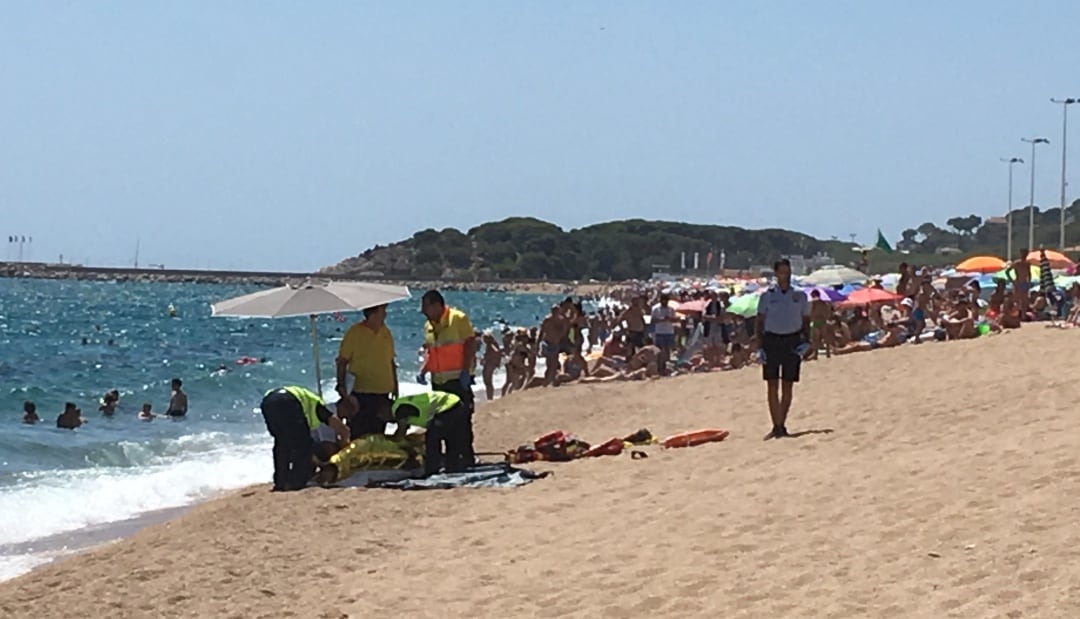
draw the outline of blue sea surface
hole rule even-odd
[[[315,385],[308,318],[266,319],[211,318],[210,303],[260,289],[252,286],[4,279],[0,281],[0,578],[12,576],[50,557],[6,554],[3,549],[53,535],[130,518],[149,511],[185,505],[232,488],[269,481],[272,471],[268,437],[257,407],[264,391],[285,384]],[[477,329],[536,325],[554,298],[491,292],[447,292],[448,303],[468,311]],[[391,305],[387,320],[395,338],[403,390],[422,388],[410,382],[417,373],[424,318],[419,312],[419,290],[412,299]],[[324,315],[318,322],[324,394],[333,389],[336,348],[345,329],[362,315],[345,314],[346,323]],[[136,414],[145,401],[160,413],[168,402],[171,378],[181,377],[190,402],[190,414],[183,420],[137,421]],[[76,431],[56,429],[55,420],[67,400],[78,404],[89,423]],[[121,392],[121,405],[110,419],[97,412],[99,397],[114,387]],[[32,426],[20,423],[25,400],[35,401],[42,423]],[[265,359],[261,364],[237,365],[241,356]],[[170,317],[168,306],[175,306],[177,317]]]

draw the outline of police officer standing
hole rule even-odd
[[[773,264],[777,283],[763,294],[759,300],[755,327],[758,345],[758,357],[763,363],[763,378],[767,383],[769,409],[773,428],[765,439],[787,437],[786,421],[793,398],[793,384],[799,381],[801,361],[809,350],[810,334],[810,306],[806,293],[791,286],[791,263],[786,259],[782,259]]]
[[[286,386],[266,393],[261,403],[261,409],[268,431],[274,437],[273,454],[274,466],[273,487],[274,491],[298,490],[304,488],[315,473],[316,441],[311,434],[324,423],[333,429],[341,447],[348,443],[349,431],[340,418],[326,407],[321,397],[309,390],[298,386]],[[320,460],[328,460],[328,454],[321,454]]]

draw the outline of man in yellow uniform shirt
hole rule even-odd
[[[352,440],[367,434],[383,434],[385,423],[391,419],[391,404],[398,394],[398,384],[393,337],[385,322],[387,307],[382,305],[364,310],[365,320],[350,327],[342,339],[337,360],[337,392],[343,398],[349,394],[345,374],[351,374],[354,379],[351,391],[358,404],[358,411],[347,420]]]
[[[471,465],[474,460],[472,428],[472,418],[475,404],[472,388],[478,342],[472,325],[467,315],[459,309],[448,307],[443,296],[436,290],[429,290],[422,297],[421,310],[427,319],[425,326],[425,345],[427,352],[426,371],[431,373],[433,390],[451,393],[459,397],[468,414],[468,443],[464,453],[465,460]]]

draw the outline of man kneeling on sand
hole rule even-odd
[[[320,446],[311,434],[323,424],[331,427],[340,447],[347,445],[349,440],[349,430],[338,416],[327,408],[321,397],[309,390],[298,386],[287,386],[266,392],[260,406],[268,431],[274,437],[273,456],[274,462],[273,491],[298,490],[304,488],[314,475],[317,460],[326,460],[329,456],[321,451]]]
[[[394,436],[395,440],[403,440],[410,425],[425,428],[424,475],[428,476],[438,473],[444,462],[447,472],[460,472],[475,463],[468,461],[472,451],[470,440],[472,434],[468,411],[459,397],[451,393],[435,391],[400,397],[393,403],[392,414],[397,423],[397,429]]]

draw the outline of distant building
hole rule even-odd
[[[938,255],[948,255],[961,254],[962,252],[959,248],[947,246],[936,249],[934,253]]]
[[[832,257],[820,251],[819,253],[809,258],[799,255],[786,255],[781,257],[788,259],[791,264],[793,275],[805,275],[823,267],[835,265],[835,261]]]
[[[670,265],[652,265],[652,274],[651,279],[658,281],[672,281],[675,279],[670,273]]]

